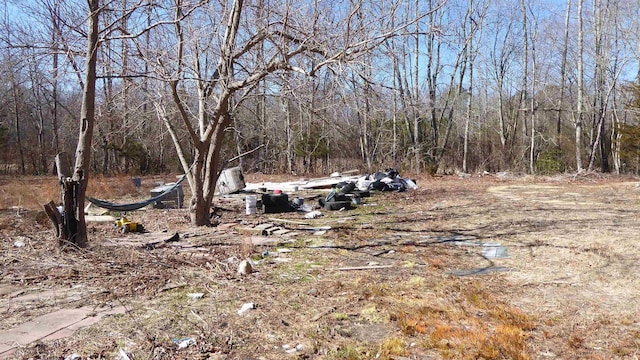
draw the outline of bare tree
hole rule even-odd
[[[583,0],[578,0],[578,7],[577,11],[578,21],[578,60],[577,67],[578,71],[577,78],[577,85],[578,89],[577,104],[575,123],[575,144],[576,168],[577,172],[581,172],[583,170],[582,161],[582,125],[584,90],[583,82],[584,80],[584,67],[583,46],[584,38],[582,14],[583,16]]]
[[[183,14],[183,6],[180,0],[175,3],[174,30],[177,41],[174,56],[170,62],[164,57],[158,57],[156,62],[162,65],[161,72],[165,74],[170,89],[171,103],[167,102],[159,87],[161,102],[157,103],[158,112],[174,140],[184,171],[188,173],[188,180],[193,195],[190,206],[193,225],[208,225],[210,208],[212,204],[216,181],[223,164],[221,160],[225,130],[230,124],[237,108],[264,78],[276,72],[290,72],[311,76],[319,74],[324,68],[362,55],[408,25],[383,31],[372,37],[348,27],[337,29],[335,23],[319,21],[319,17],[331,13],[324,9],[305,9],[306,6],[320,6],[320,4],[297,4],[301,9],[290,8],[295,4],[286,4],[281,7],[272,7],[268,15],[274,17],[268,21],[255,20],[255,16],[241,0],[235,0],[229,9],[216,9],[202,7],[199,16],[210,16],[215,12],[223,13],[226,20],[219,48],[204,44],[197,17],[180,21]],[[175,134],[178,124],[172,121],[172,108],[177,109],[180,127],[189,133],[190,156]],[[260,44],[266,44],[263,49],[270,52],[264,55],[265,63],[251,62],[252,56]],[[317,18],[303,20],[292,15],[307,10]],[[349,24],[358,7],[355,3],[342,24]],[[190,90],[187,85],[196,87],[193,101],[188,97]],[[210,68],[212,52],[217,52],[215,66]],[[246,28],[250,24],[266,24],[259,28]],[[339,37],[331,37],[345,29],[349,32]],[[216,25],[208,36],[215,40]],[[235,105],[231,107],[229,101],[232,97]],[[194,34],[191,29],[199,29]]]
[[[571,8],[571,0],[567,0],[565,16],[564,31],[562,52],[560,80],[560,96],[558,100],[557,118],[556,123],[556,128],[558,147],[561,148],[561,144],[560,143],[561,139],[560,135],[561,131],[561,126],[562,116],[564,104],[564,99],[566,84],[566,70],[568,49],[569,31],[570,18]]]

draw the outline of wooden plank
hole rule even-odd
[[[249,237],[244,239],[244,242],[251,245],[258,246],[266,246],[277,245],[283,242],[281,238],[273,238],[262,236],[251,236]]]
[[[273,226],[264,230],[264,234],[269,235],[274,235],[275,232],[281,230],[283,230],[283,228],[275,226]]]
[[[299,221],[286,219],[273,218],[269,218],[268,220],[279,223],[287,224],[287,223],[291,224],[302,225],[307,226],[311,224],[308,222]]]
[[[45,212],[53,224],[56,232],[56,238],[59,238],[61,234],[61,228],[63,221],[62,216],[59,212],[54,202],[50,201],[48,204],[43,205]]]
[[[373,266],[367,266],[351,267],[347,267],[337,268],[333,270],[342,271],[363,270],[383,269],[390,268],[394,267],[394,265],[375,265]]]
[[[236,231],[241,234],[248,235],[266,235],[265,229],[267,229],[263,226],[254,226],[256,227],[248,226],[242,226],[240,227],[236,227]]]

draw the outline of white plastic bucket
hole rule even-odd
[[[257,196],[255,195],[247,195],[246,198],[246,215],[255,215],[257,210]]]

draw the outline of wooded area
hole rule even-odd
[[[356,166],[368,171],[391,166],[405,171],[440,173],[508,170],[541,174],[589,169],[611,172],[638,173],[640,130],[637,119],[640,96],[638,85],[640,3],[635,0],[514,1],[460,0],[241,1],[149,0],[91,1],[93,12],[86,3],[69,0],[4,1],[0,51],[3,95],[0,110],[0,174],[53,174],[53,156],[60,152],[75,153],[87,65],[87,19],[94,15],[97,20],[95,126],[91,133],[90,172],[140,174],[186,170],[192,165],[218,169],[224,160],[261,146],[259,150],[240,160],[245,172],[286,173],[328,172]],[[209,193],[203,177],[201,187],[205,198]]]

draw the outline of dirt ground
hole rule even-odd
[[[531,177],[511,176],[417,177],[419,189],[400,193],[375,193],[354,210],[329,212],[316,219],[305,219],[302,213],[244,215],[244,196],[216,199],[215,228],[191,228],[186,209],[145,209],[127,214],[130,219],[144,223],[146,234],[120,234],[111,223],[89,223],[90,243],[88,250],[59,250],[48,220],[38,205],[58,196],[54,178],[0,179],[0,346],[3,334],[62,309],[94,309],[95,322],[69,334],[19,345],[0,358],[35,359],[114,359],[608,359],[637,359],[640,354],[640,244],[638,240],[638,217],[640,213],[640,180],[592,174],[585,176]],[[89,192],[116,201],[143,199],[157,179],[143,178],[143,189],[131,188],[130,179],[99,179],[90,186]],[[290,231],[283,235],[258,235],[253,227],[266,222]],[[245,276],[236,272],[242,259],[251,261],[254,272]],[[310,205],[321,193],[297,192]],[[251,175],[247,181],[263,181],[262,175]],[[164,242],[178,232],[178,242]]]

